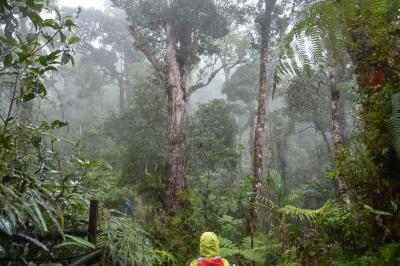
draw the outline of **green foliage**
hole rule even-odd
[[[235,168],[241,148],[235,145],[235,139],[238,126],[232,115],[232,108],[222,100],[213,100],[212,102],[205,104],[199,106],[199,110],[190,118],[189,131],[188,129],[189,141],[190,158],[192,162],[192,169],[198,167],[203,170],[207,169],[215,172],[217,166],[229,168]]]
[[[178,48],[178,60],[181,65],[190,68],[199,63],[202,55],[211,55],[217,52],[217,48],[213,41],[220,38],[228,33],[228,23],[215,1],[211,0],[200,1],[192,0],[183,0],[173,1],[170,9],[167,8],[163,0],[155,0],[146,2],[134,0],[112,0],[113,4],[117,7],[124,9],[128,17],[128,21],[131,26],[131,32],[135,37],[138,48],[145,49],[148,53],[156,58],[161,62],[164,62],[165,36],[163,32],[164,23],[169,19],[173,20],[176,31],[176,40],[180,45],[176,47]]]
[[[95,245],[88,241],[82,238],[66,234],[65,233],[65,237],[71,239],[73,242],[78,244],[84,247],[94,249],[95,247]]]
[[[299,259],[304,265],[313,261],[319,263],[326,263],[327,260],[334,261],[339,265],[392,265],[398,258],[398,245],[394,244],[380,244],[378,239],[380,235],[373,232],[379,228],[371,223],[374,219],[374,214],[367,209],[346,211],[340,206],[336,204],[336,207],[328,209],[315,219],[315,230],[310,230],[305,232],[302,237],[298,239],[296,244],[300,254]],[[353,254],[365,254],[367,255],[357,257]]]
[[[398,89],[398,55],[399,5],[398,1],[360,0],[362,1],[315,1],[297,18],[294,26],[281,46],[281,54],[275,78],[276,84],[288,76],[305,74],[313,80],[312,72],[329,72],[347,64],[350,59],[353,66],[353,74],[357,75],[357,82],[359,86],[355,100],[361,107],[360,114],[363,131],[359,138],[363,143],[356,142],[350,148],[337,151],[336,164],[336,178],[345,183],[352,202],[352,208],[346,210],[338,204],[327,208],[312,219],[315,228],[305,231],[296,246],[298,262],[303,265],[326,264],[334,261],[339,265],[395,265],[397,261],[395,248],[388,252],[385,259],[379,250],[387,244],[397,243],[399,238],[398,231],[394,229],[398,215],[398,160],[395,156],[392,148],[396,146],[396,119],[397,113],[396,100]],[[289,208],[294,214],[301,215],[300,211]]]
[[[3,63],[0,69],[2,92],[11,96],[10,100],[2,99],[0,103],[0,117],[2,121],[0,137],[0,233],[2,241],[1,245],[3,252],[10,252],[13,248],[13,235],[19,233],[32,245],[37,247],[44,252],[49,252],[47,245],[32,237],[26,236],[30,231],[45,232],[52,230],[62,231],[65,223],[61,205],[54,196],[61,192],[59,184],[53,182],[60,169],[55,166],[57,155],[49,146],[58,139],[52,136],[51,131],[66,126],[65,122],[58,120],[53,121],[50,125],[44,122],[39,126],[29,125],[31,118],[28,111],[24,110],[18,117],[17,106],[22,105],[23,110],[36,96],[44,98],[47,94],[47,90],[44,84],[44,80],[49,73],[56,70],[57,65],[68,63],[73,58],[70,54],[72,47],[66,42],[63,31],[68,30],[75,26],[70,16],[63,17],[45,1],[15,1],[11,4],[3,0],[0,4],[1,15],[0,22],[2,30],[0,37],[0,59]],[[43,19],[44,13],[51,14],[54,18]],[[60,49],[55,48],[62,45]]]
[[[175,258],[167,252],[155,249],[152,245],[150,240],[150,236],[142,229],[140,225],[135,222],[129,217],[124,214],[114,210],[108,210],[104,209],[102,214],[100,226],[101,234],[100,244],[103,244],[109,248],[111,260],[117,262],[123,265],[163,265],[165,262],[173,266],[177,265]]]
[[[393,95],[392,98],[392,115],[389,120],[388,123],[391,131],[393,142],[393,146],[396,152],[400,159],[400,94],[396,93],[398,94]]]
[[[0,72],[3,80],[19,80],[18,85],[13,82],[9,82],[11,89],[14,83],[19,93],[19,98],[28,101],[37,96],[45,97],[47,93],[46,89],[43,83],[43,79],[46,73],[56,70],[56,66],[60,64],[66,64],[73,61],[71,54],[73,43],[68,43],[64,36],[66,29],[71,30],[75,25],[70,16],[61,16],[58,11],[53,9],[49,6],[47,1],[36,1],[34,5],[27,1],[13,1],[12,6],[3,0],[0,6],[1,14],[0,18],[0,24],[4,30],[1,35],[0,42],[1,48],[0,60],[3,64],[0,68]],[[50,18],[44,19],[40,13],[42,10],[49,14],[53,14],[54,19]],[[70,37],[76,40],[77,37]],[[57,50],[56,46],[61,46]]]
[[[105,123],[103,129],[106,135],[111,138],[113,142],[117,147],[119,152],[115,155],[115,149],[111,150],[110,158],[116,158],[113,163],[117,169],[122,170],[122,176],[119,182],[125,186],[128,185],[134,188],[145,201],[151,204],[160,205],[165,198],[169,162],[168,151],[169,146],[168,115],[165,95],[163,87],[154,77],[150,76],[136,82],[134,89],[133,103],[130,109],[118,116],[111,116]]]
[[[277,254],[281,247],[277,240],[267,235],[258,234],[254,239],[253,245],[255,246],[251,249],[251,241],[250,237],[245,237],[242,241],[240,245],[237,245],[230,240],[226,238],[219,237],[220,244],[221,248],[221,256],[229,259],[231,263],[249,263],[254,262],[258,265],[265,265],[265,263],[271,263],[278,258]]]
[[[93,244],[82,238],[63,234],[65,228],[79,228],[87,226],[88,199],[97,198],[107,201],[116,179],[111,174],[112,168],[108,163],[85,159],[81,153],[81,146],[62,137],[63,133],[61,129],[68,126],[67,122],[56,120],[35,125],[33,118],[33,100],[37,97],[45,98],[47,94],[46,81],[50,72],[57,70],[57,66],[70,62],[74,63],[71,53],[72,47],[80,41],[80,37],[65,33],[66,28],[70,33],[76,25],[71,16],[63,17],[45,1],[13,1],[12,5],[5,1],[0,1],[0,20],[1,29],[0,46],[2,98],[0,102],[0,113],[2,121],[0,137],[0,255],[22,257],[36,255],[42,257],[58,255],[71,255],[84,249],[94,248]],[[100,222],[102,230],[101,242],[109,246],[114,261],[122,261],[129,265],[161,265],[167,262],[171,265],[176,265],[175,260],[169,253],[152,248],[147,236],[136,223],[123,214],[104,210],[105,219]],[[34,235],[57,230],[63,237],[61,243],[37,240]],[[23,246],[15,236],[25,240]],[[7,96],[3,100],[3,92]]]
[[[224,214],[223,216],[218,218],[218,222],[219,228],[218,232],[221,239],[223,238],[224,239],[228,238],[235,242],[239,242],[244,236],[243,228],[245,228],[245,219],[241,218],[236,218],[229,215]]]
[[[155,227],[149,230],[157,239],[160,246],[164,250],[166,250],[172,253],[176,259],[178,265],[183,265],[190,259],[197,257],[197,251],[199,247],[199,238],[202,232],[202,220],[198,211],[194,207],[193,200],[196,195],[180,193],[179,198],[179,203],[181,207],[173,214],[169,218],[168,224],[163,223],[161,219],[155,220],[151,226]]]
[[[303,70],[309,73],[313,69],[330,67],[334,64],[344,64],[347,57],[347,50],[361,57],[365,57],[366,48],[377,49],[376,54],[369,53],[368,57],[377,57],[388,54],[384,47],[388,45],[390,37],[387,27],[387,15],[393,7],[394,1],[390,0],[363,0],[358,3],[352,0],[350,1],[341,1],[337,3],[333,1],[316,1],[296,19],[296,23],[281,45],[281,54],[274,81],[275,87],[282,79],[286,75],[298,75]],[[323,49],[327,51],[327,54],[322,53]],[[361,59],[366,62],[366,58]],[[368,34],[368,37],[362,34]],[[335,62],[331,62],[333,58]]]
[[[305,187],[300,187],[297,191],[295,190],[288,194],[286,194],[281,176],[276,170],[270,170],[269,175],[272,181],[273,195],[274,195],[272,199],[260,195],[256,198],[261,206],[266,208],[271,211],[274,215],[278,216],[280,220],[280,225],[283,229],[286,220],[285,216],[291,216],[300,220],[301,221],[308,220],[312,220],[327,209],[331,208],[335,203],[331,201],[327,201],[320,209],[312,210],[305,209],[298,207],[301,203],[307,188]]]
[[[226,94],[229,101],[234,102],[242,102],[248,105],[253,104],[256,99],[256,91],[258,84],[258,73],[257,69],[258,65],[255,63],[242,65],[237,68],[235,72],[232,76],[228,81],[224,83],[224,87],[222,92]]]

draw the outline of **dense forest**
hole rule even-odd
[[[94,1],[36,0],[0,0],[0,265],[134,265],[229,265],[301,265],[400,265],[400,0],[114,0]],[[215,252],[205,253],[203,232],[215,243]]]

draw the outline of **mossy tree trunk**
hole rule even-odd
[[[269,94],[267,69],[269,56],[269,51],[270,32],[272,21],[272,13],[275,8],[276,0],[264,0],[264,11],[260,18],[260,37],[261,41],[260,48],[260,66],[258,99],[257,118],[256,126],[254,132],[253,161],[253,173],[252,188],[253,196],[251,197],[249,215],[250,224],[251,246],[253,246],[253,238],[257,225],[257,216],[256,199],[258,194],[260,193],[263,170],[263,134],[265,130],[265,120],[267,105],[267,98]]]

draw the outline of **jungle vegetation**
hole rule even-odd
[[[70,265],[67,259],[102,251],[101,265],[187,265],[198,256],[199,238],[202,232],[211,231],[218,235],[221,246],[221,255],[235,265],[383,265],[400,265],[400,0],[127,0],[81,1],[85,8],[63,0],[0,0],[0,265]],[[88,217],[95,215],[97,224],[95,235],[87,235]],[[94,214],[90,207],[93,202],[99,202],[98,212]]]

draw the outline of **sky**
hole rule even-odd
[[[60,0],[60,6],[64,6],[75,7],[81,6],[83,8],[87,8],[92,7],[103,10],[105,9],[107,0]]]

